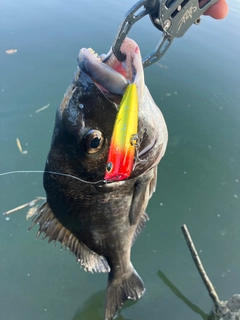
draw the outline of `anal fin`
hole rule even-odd
[[[91,250],[66,228],[60,223],[51,210],[48,203],[46,201],[37,211],[36,215],[33,220],[33,222],[29,229],[29,230],[33,228],[36,224],[39,224],[39,230],[36,237],[39,237],[41,233],[44,233],[43,239],[48,238],[48,242],[55,241],[59,241],[62,245],[70,249],[71,252],[75,254],[80,265],[83,266],[85,271],[96,272],[109,272],[110,268],[105,258],[97,254]]]

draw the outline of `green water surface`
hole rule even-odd
[[[136,303],[127,303],[118,315],[117,320],[206,320],[214,306],[193,263],[180,228],[183,223],[187,224],[206,270],[216,289],[220,299],[226,300],[236,293],[240,293],[240,58],[240,5],[238,0],[231,0],[229,16],[220,22],[205,16],[199,26],[194,26],[180,39],[175,40],[166,55],[157,63],[145,71],[146,83],[154,99],[164,114],[169,130],[169,142],[167,152],[159,167],[157,189],[148,206],[149,222],[132,249],[132,262],[144,281],[147,290],[143,298]],[[124,14],[136,1],[38,0],[3,0],[0,5],[0,172],[19,170],[43,170],[51,139],[56,109],[70,83],[77,64],[76,58],[81,47],[91,47],[99,53],[108,52]],[[0,320],[103,320],[105,292],[108,275],[86,273],[77,264],[74,256],[44,241],[34,239],[38,228],[26,232],[31,223],[25,219],[28,208],[10,215],[8,220],[2,215],[0,225]],[[4,212],[45,194],[42,185],[42,175],[30,173],[0,176],[0,212]],[[143,57],[154,48],[161,36],[147,17],[133,27],[130,36],[139,43]],[[27,154],[20,154],[16,144],[16,138],[20,139],[23,150],[27,150]],[[9,55],[4,52],[9,49],[18,49],[15,54]],[[38,113],[34,111],[49,104],[48,108]]]

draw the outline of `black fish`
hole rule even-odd
[[[80,50],[78,67],[72,83],[65,94],[62,102],[57,111],[50,151],[47,158],[44,176],[44,187],[46,191],[47,200],[39,209],[31,227],[38,223],[39,227],[38,236],[42,233],[51,240],[58,241],[71,250],[76,256],[80,264],[86,271],[109,272],[108,284],[106,298],[105,320],[112,319],[121,305],[128,299],[136,300],[141,297],[145,290],[143,282],[132,265],[130,260],[131,246],[143,228],[148,218],[145,212],[148,201],[155,189],[157,174],[157,165],[164,154],[167,143],[167,128],[161,112],[155,104],[145,84],[140,52],[136,43],[133,40],[126,38],[120,50],[128,56],[124,63],[119,63],[112,54],[100,57],[104,63],[91,52],[85,49]],[[129,178],[121,181],[109,182],[104,180],[109,147],[119,103],[129,81],[137,84],[139,103],[138,136],[140,145],[136,155],[134,168]]]

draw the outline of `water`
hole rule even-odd
[[[160,164],[157,190],[150,202],[147,210],[151,220],[133,247],[132,260],[137,270],[144,280],[147,290],[143,298],[136,303],[126,303],[117,320],[179,319],[190,320],[205,319],[214,307],[192,261],[180,229],[181,224],[187,224],[206,270],[216,289],[220,299],[227,300],[235,293],[240,293],[240,258],[239,254],[240,236],[239,218],[240,198],[240,95],[239,91],[240,79],[240,33],[240,7],[237,0],[229,1],[230,9],[228,17],[222,21],[215,21],[208,17],[203,17],[201,25],[192,27],[183,38],[175,40],[172,46],[160,62],[146,70],[146,82],[154,99],[164,114],[169,130],[169,143],[166,155]],[[71,80],[76,66],[76,58],[80,47],[93,47],[98,53],[107,52],[123,16],[135,1],[65,1],[61,0],[25,1],[8,0],[1,3],[0,54],[0,95],[1,99],[0,116],[0,171],[25,170],[43,170],[51,138],[56,108]],[[27,233],[30,222],[25,219],[27,209],[9,215],[10,219],[1,218],[0,231],[0,310],[1,320],[25,319],[50,320],[102,320],[107,276],[103,274],[89,274],[80,269],[73,255],[54,247],[46,241],[35,241],[37,227]],[[4,212],[44,194],[41,174],[14,174],[0,177],[0,211]],[[139,43],[143,56],[149,53],[155,46],[160,36],[146,17],[132,29],[130,36]],[[23,150],[28,150],[27,154],[21,154],[16,145],[16,138],[20,139]],[[18,49],[17,53],[9,56],[4,52],[8,49]],[[39,113],[34,112],[48,103],[50,107]]]

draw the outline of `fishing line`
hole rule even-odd
[[[87,181],[79,178],[70,174],[61,173],[57,172],[49,171],[38,170],[30,171],[20,170],[16,170],[18,171],[12,171],[8,172],[0,173],[0,176],[3,176],[18,173],[45,173],[58,175],[67,177],[72,178],[81,182],[89,184],[97,184],[101,182],[106,183],[106,180],[101,180],[94,182]]]

